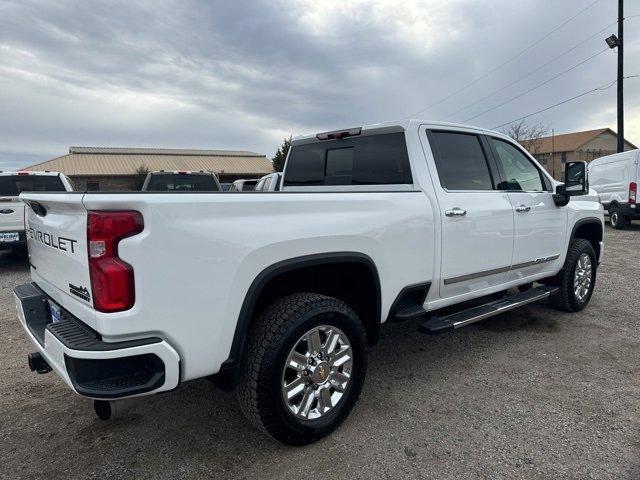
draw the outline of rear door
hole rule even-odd
[[[552,185],[536,164],[515,144],[500,138],[490,137],[489,141],[501,174],[502,182],[498,185],[499,189],[507,192],[514,212],[514,245],[512,265],[512,271],[509,275],[509,280],[516,280],[521,277],[535,274],[553,269],[553,264],[561,256],[565,243],[567,223],[567,208],[556,206],[553,197]]]
[[[513,210],[508,194],[497,190],[497,170],[486,141],[482,135],[454,130],[428,130],[427,135],[434,160],[435,171],[432,175],[437,196],[440,208],[442,244],[440,296],[445,298],[477,291],[504,283],[511,264],[513,245]]]

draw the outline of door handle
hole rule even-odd
[[[465,216],[467,212],[466,210],[461,209],[457,207],[454,208],[449,210],[445,210],[445,215],[449,217],[458,217]]]
[[[515,208],[516,212],[527,212],[531,210],[531,208],[530,206],[520,205],[516,207]]]

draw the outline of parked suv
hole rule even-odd
[[[565,184],[557,182],[517,143],[500,133],[472,127],[418,120],[405,120],[304,136],[293,139],[278,195],[133,193],[23,194],[21,198],[30,205],[27,216],[33,281],[15,288],[18,316],[37,351],[30,355],[30,368],[43,373],[52,369],[76,392],[93,400],[101,418],[108,418],[123,398],[171,391],[181,382],[207,376],[223,389],[236,390],[243,412],[255,426],[284,443],[299,445],[315,441],[337,428],[355,404],[366,378],[368,346],[376,344],[383,323],[413,319],[421,333],[448,333],[488,317],[546,298],[559,310],[576,313],[589,305],[603,244],[603,210],[596,193],[586,187],[585,163],[566,163]],[[44,233],[53,239],[54,247],[41,240]],[[55,248],[61,240],[75,249]],[[48,205],[44,216],[37,205]]]
[[[622,229],[634,219],[640,219],[640,208],[637,203],[637,192],[640,181],[640,150],[637,149],[595,159],[588,166],[588,175],[589,183],[599,195],[604,208],[608,210],[611,226],[616,229]]]
[[[178,191],[199,191],[203,192],[210,191],[222,191],[220,184],[216,175],[210,172],[198,171],[167,171],[161,170],[148,173],[141,191],[165,192]]]
[[[41,192],[48,191],[52,192],[73,190],[71,181],[64,175],[57,172],[21,171],[17,172],[0,172],[0,250],[24,246],[26,242],[24,214],[24,203],[18,199],[21,192],[37,191]]]

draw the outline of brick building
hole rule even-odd
[[[59,171],[71,178],[77,190],[139,190],[144,179],[144,171],[168,170],[189,171],[207,171],[215,173],[221,182],[229,182],[241,178],[257,178],[273,171],[272,163],[265,155],[244,151],[169,149],[92,147],[70,147],[68,154],[24,168],[28,170],[36,170]]]
[[[617,134],[609,128],[598,129],[544,137],[532,140],[527,140],[526,146],[533,155],[547,170],[555,179],[562,180],[564,176],[564,164],[568,161],[590,161],[596,158],[616,153],[617,149]],[[625,140],[625,151],[638,148]]]

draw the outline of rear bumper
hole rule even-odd
[[[627,216],[633,219],[637,219],[640,218],[640,209],[638,205],[634,204],[630,204],[626,203],[628,204],[621,204],[620,207],[620,211],[622,215]]]
[[[33,283],[27,283],[14,288],[14,298],[20,322],[41,354],[53,370],[78,394],[95,399],[112,399],[151,394],[173,389],[178,385],[180,378],[180,363],[178,354],[169,344],[160,338],[152,337],[116,342],[103,342],[99,334],[62,309],[62,319],[56,323],[52,322],[47,295]]]
[[[640,219],[640,204],[618,203],[619,213],[625,217],[629,217],[633,219]],[[603,205],[608,214],[609,212],[609,207],[610,203],[605,205]]]

